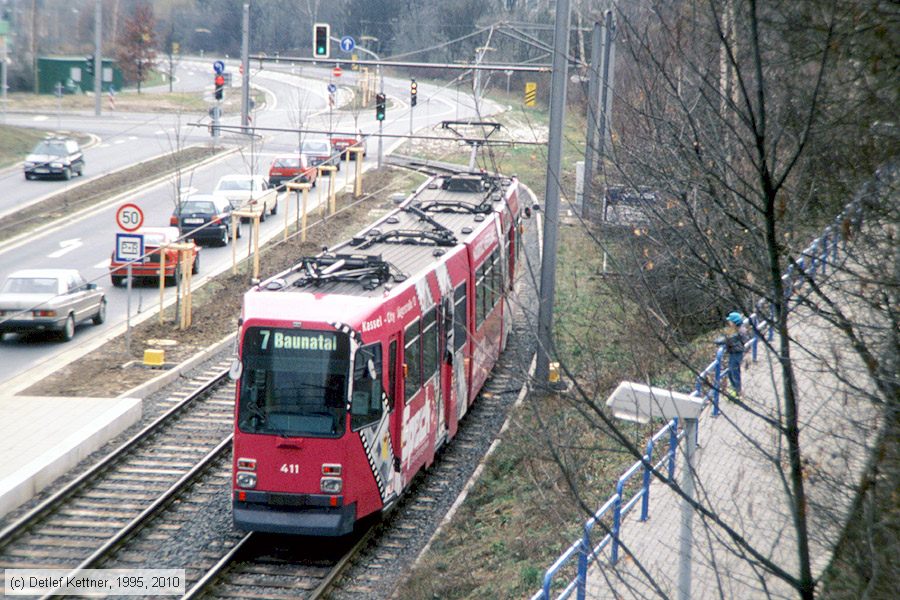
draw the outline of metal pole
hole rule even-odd
[[[130,356],[131,344],[131,327],[130,322],[132,287],[132,263],[130,260],[127,265],[127,274],[126,272],[127,279],[126,286],[127,284],[126,303],[126,355]],[[159,310],[162,311],[162,305]]]
[[[605,12],[604,43],[604,50],[601,89],[599,135],[597,161],[598,168],[602,167],[602,162],[604,157],[606,140],[609,135],[608,127],[610,116],[614,72],[615,52],[614,42],[616,33],[616,26],[611,9]]]
[[[555,21],[553,63],[551,81],[550,121],[548,151],[548,163],[545,193],[545,208],[544,237],[540,284],[540,306],[538,324],[538,342],[535,379],[540,384],[546,383],[549,375],[549,353],[552,346],[552,322],[555,291],[555,274],[557,254],[557,236],[558,232],[562,129],[566,96],[568,35],[570,14],[569,0],[558,0]]]
[[[591,49],[591,64],[589,76],[588,107],[588,120],[584,164],[584,173],[582,215],[585,216],[589,214],[588,206],[591,201],[592,193],[593,167],[596,154],[595,136],[599,123],[598,99],[600,62],[601,58],[601,26],[599,22],[595,22],[593,27]]]
[[[694,494],[693,469],[693,456],[696,448],[697,430],[698,422],[696,418],[684,418],[685,461],[681,486],[686,498],[682,498],[679,562],[678,593],[679,600],[691,600],[691,565],[692,543],[692,527],[693,509],[688,499],[692,499]]]
[[[243,73],[242,80],[241,122],[242,127],[248,127],[249,123],[249,22],[249,4],[244,3],[243,8],[242,35],[242,42],[241,61]]]
[[[378,149],[377,168],[381,169],[383,161],[383,121],[379,121]],[[379,89],[380,93],[384,94],[384,82],[383,71],[380,65],[376,67],[377,71],[377,75],[379,78]]]
[[[102,51],[102,0],[95,0],[95,9],[94,40],[95,45],[94,54],[94,79],[93,83],[94,97],[94,108],[95,116],[101,116],[102,108],[102,80],[103,74]]]

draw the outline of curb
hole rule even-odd
[[[218,342],[211,345],[154,378],[116,396],[117,399],[135,397],[143,399],[159,390],[178,378],[183,376],[183,373],[205,362],[228,346],[235,343],[237,332],[232,332]]]

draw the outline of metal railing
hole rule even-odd
[[[675,472],[675,450],[685,431],[678,431],[678,419],[673,419],[655,434],[648,443],[646,453],[620,477],[613,494],[583,525],[584,533],[545,571],[541,588],[530,600],[563,600],[571,597],[574,591],[578,600],[585,599],[588,567],[600,558],[602,551],[610,545],[610,564],[614,565],[618,562],[622,519],[640,499],[641,503],[641,521],[646,521],[649,515],[651,465],[658,471],[665,461],[669,461],[667,477],[672,482]],[[841,248],[846,249],[847,240],[843,233],[861,229],[863,216],[861,199],[857,198],[845,207],[832,224],[802,252],[799,258],[788,266],[782,278],[785,301],[802,292],[804,285],[827,273],[829,264],[833,269],[838,260]],[[719,399],[728,370],[724,346],[720,345],[712,362],[697,375],[691,395],[711,401],[713,417],[719,414]],[[764,337],[771,343],[774,336],[774,308],[768,300],[762,299],[756,303],[756,311],[744,320],[752,329],[752,336],[745,344],[745,352],[749,349],[754,363],[757,359],[759,341]],[[563,576],[561,571],[567,567],[571,570],[570,562],[576,556],[578,560],[575,575],[556,596],[551,595],[554,581]],[[655,465],[651,463],[654,443],[669,434],[669,448],[664,459]],[[625,484],[643,467],[643,481],[639,490],[625,502]],[[592,544],[590,535],[592,530],[605,517],[611,517],[612,525],[602,527],[607,533],[596,546]]]
[[[659,470],[666,465],[668,479],[673,480],[675,473],[675,449],[682,434],[678,434],[678,419],[672,419],[648,441],[645,452],[639,461],[635,462],[616,482],[615,492],[607,502],[584,523],[582,537],[574,542],[545,573],[541,590],[532,599],[550,598],[550,590],[554,580],[561,569],[566,566],[571,558],[578,556],[577,574],[558,598],[567,598],[576,590],[579,600],[583,600],[588,566],[610,543],[613,564],[618,558],[620,541],[619,534],[623,518],[640,500],[641,504],[641,521],[646,521],[649,515],[649,501],[651,470]],[[668,436],[668,449],[657,462],[653,463],[653,452],[658,441]],[[641,486],[627,499],[626,486],[631,478],[638,472],[642,473]],[[592,531],[597,524],[601,524],[601,529],[607,534],[594,546],[591,537]],[[605,524],[602,519],[608,515],[612,525]]]

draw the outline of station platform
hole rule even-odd
[[[0,518],[31,498],[55,479],[66,472],[91,453],[139,420],[142,412],[142,399],[134,397],[116,398],[16,396],[4,394],[0,396],[0,414],[4,415],[0,423]]]

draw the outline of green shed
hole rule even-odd
[[[88,72],[88,56],[48,56],[38,58],[38,94],[55,94],[59,84],[62,92],[67,94],[83,92],[92,92],[94,88],[94,76]],[[117,92],[124,87],[124,79],[120,69],[116,65],[115,60],[103,58],[102,83],[102,91],[107,92],[111,85]]]

